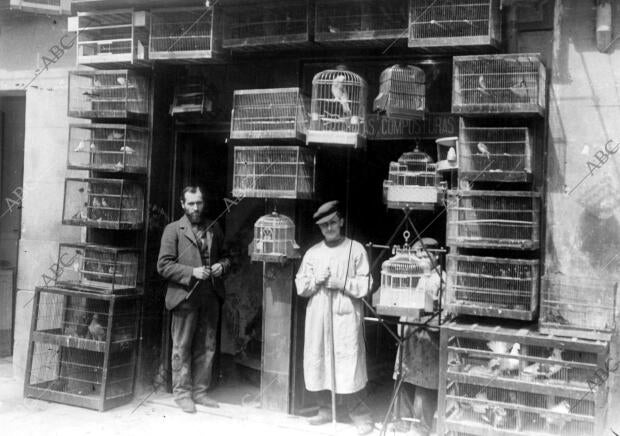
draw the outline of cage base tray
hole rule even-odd
[[[612,332],[609,332],[594,330],[583,329],[569,325],[551,324],[546,323],[543,321],[539,321],[539,332],[546,335],[569,338],[575,338],[608,342],[612,337]]]
[[[33,399],[48,401],[100,411],[108,410],[131,402],[133,395],[132,393],[103,400],[100,395],[81,395],[77,393],[62,392],[53,389],[54,385],[57,384],[58,380],[54,380],[33,385],[26,385],[24,389],[24,396]]]

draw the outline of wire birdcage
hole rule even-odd
[[[409,65],[403,66],[399,65],[395,65],[386,69],[381,73],[379,94],[375,99],[373,105],[373,111],[384,113],[391,118],[416,119],[423,119],[426,108],[426,103],[425,72],[420,68]]]
[[[215,49],[213,24],[214,16],[214,8],[177,8],[155,9],[151,10],[149,45],[149,60],[203,60],[213,58]]]
[[[447,235],[448,245],[464,247],[497,248],[532,250],[537,249],[539,245],[540,205],[541,201],[540,194],[536,192],[524,191],[494,191],[460,190],[448,192],[448,200]]]
[[[307,199],[312,198],[315,186],[315,151],[306,148],[295,146],[234,146],[233,180],[233,197]]]
[[[512,54],[483,55],[465,56],[455,56],[453,60],[453,77],[452,112],[463,115],[476,114],[534,114],[543,115],[546,105],[546,71],[539,54],[529,53]]]
[[[362,77],[352,72],[341,69],[323,71],[315,75],[312,82],[312,91],[310,121],[307,136],[307,143],[334,144],[356,148],[364,146],[366,135],[365,131],[367,94],[367,84]]]
[[[249,247],[249,252],[252,261],[284,263],[289,259],[300,258],[299,247],[295,241],[295,224],[289,217],[279,214],[275,211],[270,214],[260,217],[254,225],[254,238]]]
[[[477,47],[499,47],[501,40],[501,25],[500,0],[411,0],[409,12],[409,34],[408,47],[413,48],[437,48],[441,47],[453,49]]]
[[[429,155],[417,149],[413,151],[403,153],[397,162],[390,162],[388,180],[384,181],[385,198],[388,208],[395,208],[399,209],[406,207],[413,209],[434,209],[438,199],[440,178],[435,171],[435,165]]]
[[[233,108],[231,120],[231,139],[295,139],[304,141],[307,128],[307,114],[304,100],[299,88],[276,88],[272,89],[235,90],[233,96]]]
[[[538,312],[539,268],[539,260],[513,259],[459,255],[447,255],[448,282],[447,291],[448,305],[453,313],[511,319],[533,320]]]
[[[81,179],[77,178],[66,178],[65,183],[65,191],[63,215],[63,224],[109,229],[138,229],[143,227],[144,191],[141,183],[128,180],[92,178]]]
[[[69,72],[69,79],[68,83],[69,93],[68,116],[73,117],[95,119],[129,119],[133,118],[144,119],[148,113],[149,96],[147,79],[131,70],[82,70]]]
[[[593,277],[555,274],[543,277],[541,296],[540,331],[559,336],[565,336],[599,340],[610,340],[616,326],[615,321],[616,306],[617,282]]]
[[[437,151],[437,161],[436,172],[456,170],[459,169],[459,154],[458,139],[455,135],[454,137],[445,137],[436,139]]]
[[[16,9],[28,12],[43,13],[49,15],[71,15],[71,0],[10,0],[9,5],[10,9]]]
[[[69,128],[68,153],[68,168],[75,169],[84,169],[100,171],[135,173],[146,173],[149,138],[147,129],[124,124],[71,124]]]
[[[193,114],[202,115],[213,110],[213,102],[208,98],[206,88],[203,83],[190,82],[188,83],[180,83],[175,86],[174,98],[169,111],[170,115],[175,116],[191,115]]]
[[[56,287],[36,287],[33,302],[33,321],[30,336],[24,393],[27,397],[73,405],[102,411],[131,401],[133,395],[138,347],[138,322],[141,309],[141,300],[139,295],[120,296],[93,294]]]
[[[348,0],[336,2],[329,0],[316,0],[316,7],[314,40],[322,45],[345,47],[382,47],[392,44],[404,45],[407,34],[408,19],[407,21],[408,0],[383,0],[379,1],[367,0]]]

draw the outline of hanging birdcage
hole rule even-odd
[[[332,144],[356,148],[364,146],[366,137],[365,128],[366,119],[367,87],[365,80],[355,73],[341,69],[335,69],[321,72],[315,75],[312,82],[312,92],[310,122],[307,134],[307,143]]]
[[[445,137],[436,139],[437,149],[437,160],[436,171],[450,171],[459,169],[459,163],[458,142],[457,137]]]
[[[405,207],[412,209],[434,209],[438,200],[439,184],[440,179],[435,170],[435,165],[429,155],[417,149],[413,151],[404,153],[397,162],[390,163],[388,180],[384,181],[385,198],[388,208],[401,209]]]
[[[411,65],[403,66],[399,65],[395,65],[386,69],[381,73],[379,94],[375,99],[373,105],[373,111],[386,114],[389,118],[419,119],[423,119],[426,108],[426,103],[425,74],[422,69]]]
[[[254,238],[249,247],[249,252],[252,261],[284,263],[289,259],[300,258],[299,247],[295,241],[295,224],[289,217],[279,214],[275,211],[270,214],[263,216],[257,220],[254,226]]]

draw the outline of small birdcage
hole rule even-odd
[[[257,220],[254,226],[254,238],[249,247],[249,252],[252,261],[283,263],[290,259],[300,258],[299,247],[295,241],[295,224],[289,217],[279,214],[274,210],[271,214],[263,216]]]
[[[425,72],[420,68],[409,65],[405,66],[395,65],[386,69],[381,73],[379,94],[375,99],[373,105],[373,111],[384,113],[391,118],[416,119],[423,119],[426,108]]]
[[[447,292],[448,304],[452,313],[510,319],[534,320],[538,312],[538,298],[539,260],[512,259],[459,255],[448,255],[447,260],[448,282]]]
[[[524,191],[490,191],[476,190],[466,191],[449,191],[447,207],[448,211],[447,224],[447,235],[448,245],[464,247],[497,248],[536,250],[539,246],[540,204],[540,194],[536,192]]]
[[[558,336],[564,336],[600,340],[609,340],[616,327],[615,323],[617,282],[593,277],[554,274],[543,278],[541,296],[540,331]]]
[[[306,0],[291,0],[276,2],[255,2],[242,5],[224,6],[223,11],[223,47],[235,51],[277,50],[299,48],[310,45],[310,2]]]
[[[307,114],[303,98],[299,88],[276,88],[272,89],[235,90],[233,96],[233,108],[231,120],[231,139],[295,139],[304,141],[307,127]]]
[[[315,36],[314,40],[322,45],[345,47],[385,47],[389,45],[403,45],[407,36],[407,30],[408,22],[407,18],[408,0],[381,0],[380,2],[371,0],[348,0],[336,2],[329,0],[316,0]]]
[[[155,9],[151,10],[149,45],[149,60],[203,60],[213,58],[215,49],[213,24],[214,14],[214,8],[198,8],[187,7],[183,8],[175,8]]]
[[[26,12],[43,13],[47,15],[71,15],[71,0],[10,0],[8,8],[20,10]]]
[[[543,115],[546,105],[546,71],[539,54],[519,53],[521,54],[510,54],[459,56],[454,57],[453,64],[452,112],[463,115],[486,114],[532,114]]]
[[[440,172],[443,171],[450,171],[459,169],[459,162],[458,141],[458,137],[444,137],[436,139],[438,161],[436,167],[436,171]]]
[[[213,102],[208,98],[206,88],[203,83],[192,82],[188,83],[181,83],[176,85],[173,101],[170,107],[169,114],[172,116],[197,115],[203,115],[213,110]]]
[[[33,319],[29,343],[24,393],[26,397],[78,406],[103,411],[131,401],[133,395],[139,338],[138,331],[141,308],[141,296],[133,294],[124,296],[93,294],[56,287],[36,287],[33,302]]]
[[[308,199],[314,195],[315,171],[315,152],[304,147],[292,146],[235,146],[234,151],[233,178],[233,196],[238,197],[267,198]]]
[[[367,94],[367,84],[359,75],[342,69],[335,69],[321,72],[315,75],[312,82],[312,92],[310,122],[307,134],[307,143],[332,144],[346,146],[355,148],[364,146],[366,135],[365,131]]]
[[[408,47],[413,48],[446,48],[455,49],[477,47],[499,47],[501,40],[501,25],[500,0],[411,0],[409,12],[409,34]]]
[[[88,244],[62,243],[59,246],[59,253],[56,272],[55,271],[56,285],[68,288],[90,292],[118,294],[119,293],[135,292],[138,274],[139,249],[125,248]]]
[[[415,148],[415,151],[403,153],[397,162],[390,162],[388,180],[384,181],[385,197],[388,208],[401,209],[405,207],[412,209],[428,209],[433,210],[438,200],[440,178],[435,171],[435,165],[429,155]]]
[[[71,124],[69,128],[68,153],[68,168],[75,169],[84,169],[100,171],[136,173],[145,173],[147,168],[147,161],[149,138],[147,129],[124,124]]]
[[[109,229],[141,229],[143,225],[144,192],[142,184],[134,181],[117,179],[87,178],[88,179],[67,178],[65,182],[65,193],[63,215],[63,224]]]
[[[147,79],[131,70],[82,70],[69,72],[68,86],[69,90],[68,116],[73,117],[95,119],[129,119],[136,118],[144,121],[148,112],[149,97]]]
[[[94,66],[100,68],[115,68],[121,66],[146,64],[148,57],[149,22],[150,16],[147,11],[136,11],[132,9],[121,9],[117,10],[111,10],[87,12],[78,12],[77,16],[69,18],[68,30],[77,32],[77,64]]]

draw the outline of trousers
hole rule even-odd
[[[171,327],[172,349],[171,363],[173,395],[175,399],[188,398],[197,398],[205,395],[212,379],[212,371],[217,339],[217,330],[220,302],[213,292],[208,291],[198,298],[193,297],[181,303],[171,311]]]
[[[414,418],[420,421],[412,426],[418,434],[426,435],[430,434],[433,424],[433,419],[437,406],[437,401],[438,391],[411,384],[406,382],[402,384],[399,394],[399,413],[401,418]]]
[[[366,388],[355,393],[349,394],[336,394],[336,412],[337,416],[347,414],[353,423],[357,424],[366,423],[372,424],[373,422],[370,409],[367,405],[364,400],[366,396]],[[331,391],[317,391],[316,398],[319,408],[319,414],[323,415],[331,419],[332,415],[331,400]]]

